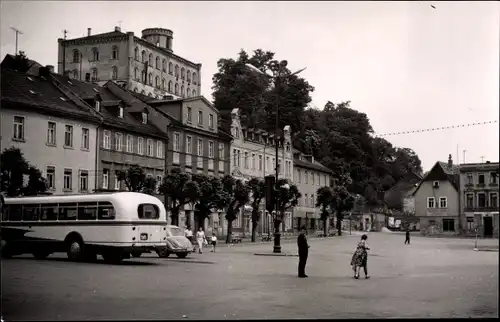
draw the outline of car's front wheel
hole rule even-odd
[[[156,251],[159,257],[161,258],[165,258],[169,257],[170,253],[166,247],[162,247],[164,248],[158,248]]]

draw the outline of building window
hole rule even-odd
[[[148,117],[147,113],[144,113],[143,111],[142,116],[142,122],[143,124],[147,124],[147,121]]]
[[[443,219],[443,231],[446,232],[454,232],[455,230],[455,224],[454,219]]]
[[[192,109],[191,107],[187,107],[187,123],[192,123]]]
[[[66,125],[65,128],[65,137],[64,146],[67,147],[73,147],[73,126],[69,125]]]
[[[148,76],[149,84],[151,87],[153,84],[153,77],[152,73],[149,73],[149,78]]]
[[[13,129],[14,133],[13,134],[13,139],[18,140],[24,140],[24,130],[25,118],[23,117],[18,116],[14,116]]]
[[[478,196],[478,207],[482,208],[486,207],[486,197],[484,193],[479,193]]]
[[[134,150],[134,140],[132,136],[133,135],[127,134],[127,152],[132,153]]]
[[[315,194],[311,194],[310,199],[310,206],[313,207],[315,206],[314,195]]]
[[[115,171],[114,178],[114,189],[116,190],[120,190],[120,186],[119,173],[118,171]]]
[[[237,157],[238,157],[237,150],[235,149],[233,149],[233,160],[234,166],[238,166]]]
[[[491,174],[490,172],[490,184],[497,184],[497,178],[498,174],[496,172],[492,172]]]
[[[47,185],[48,189],[55,189],[55,167],[51,166],[48,166],[46,169],[46,175]]]
[[[80,170],[80,191],[88,191],[88,183],[89,175],[87,170]]]
[[[219,143],[219,160],[223,160],[224,158],[224,145],[223,143]]]
[[[136,47],[134,50],[134,59],[138,61],[139,59],[139,49]]]
[[[308,200],[309,202],[308,195],[309,194],[305,194],[304,197],[304,205],[307,206],[308,206]]]
[[[64,175],[63,182],[64,180],[64,185],[63,189],[66,190],[72,190],[72,170],[70,169],[64,169]]]
[[[485,184],[485,178],[484,174],[480,174],[478,177],[478,184]]]
[[[251,166],[252,170],[255,170],[255,153],[252,153],[252,157]]]
[[[259,171],[262,171],[262,155],[259,155]]]
[[[180,152],[180,134],[178,133],[174,133],[174,135],[173,148],[174,152]]]
[[[311,173],[311,177],[312,185],[316,184],[315,183],[315,174],[313,173]]]
[[[138,140],[137,151],[139,155],[143,155],[144,151],[143,143],[143,139],[142,137],[138,137]]]
[[[186,91],[186,97],[189,98],[191,97],[191,92],[189,86]]]
[[[194,90],[192,90],[192,97],[195,97],[196,95],[196,91]]]
[[[92,49],[93,61],[98,61],[99,59],[99,52],[97,48],[94,48]]]
[[[47,144],[50,145],[56,145],[56,123],[54,122],[48,122],[47,140]]]
[[[139,73],[138,68],[135,68],[134,71],[134,80],[139,81],[138,74]]]
[[[173,64],[170,62],[168,65],[168,71],[171,76],[173,73]]]
[[[123,143],[123,138],[122,133],[115,133],[115,150],[118,151],[122,151]]]
[[[112,79],[115,80],[118,78],[118,71],[116,66],[113,66],[112,69]]]
[[[141,82],[144,84],[148,83],[147,82],[146,72],[147,71],[143,70],[141,72]],[[145,94],[144,90],[140,93],[144,95]]]
[[[209,141],[209,150],[208,157],[210,158],[214,158],[214,143],[213,141]]]
[[[78,79],[78,72],[75,68],[75,70],[73,70],[73,77],[74,79]]]
[[[92,71],[92,81],[97,81],[98,79],[98,73],[96,68],[93,68]]]
[[[297,169],[297,179],[298,183],[301,183],[301,170],[299,169]]]
[[[104,130],[103,133],[103,148],[106,149],[110,149],[110,131],[106,130]]]
[[[184,85],[182,85],[181,88],[181,97],[185,97]]]
[[[147,139],[147,155],[150,156],[154,156],[154,149],[153,140],[151,139]]]
[[[108,189],[109,187],[109,170],[107,169],[103,169],[102,182],[102,188],[104,189]]]
[[[166,82],[165,78],[162,78],[161,85],[162,90],[166,90]]]
[[[160,59],[157,55],[156,60],[156,68],[159,69],[160,69]]]
[[[489,203],[489,207],[496,207],[494,208],[498,207],[498,200],[497,193],[490,193],[489,197],[490,197]]]
[[[188,69],[187,71],[187,81],[190,82],[191,82],[191,73]]]
[[[155,86],[156,88],[160,88],[160,79],[157,75],[155,78]]]
[[[159,158],[163,158],[163,142],[159,140],[157,142],[157,157]]]
[[[73,63],[79,63],[80,61],[80,55],[79,51],[75,49],[74,51],[73,49]]]
[[[268,173],[270,170],[270,158],[268,157],[266,157],[265,169],[263,170],[267,169]]]
[[[174,92],[174,94],[177,95],[179,94],[179,86],[177,82],[175,85]]]
[[[203,111],[198,111],[198,124],[199,126],[203,125]]]
[[[305,176],[304,174],[305,179],[305,183],[308,184],[308,173],[309,172],[305,171]]]
[[[241,165],[241,151],[239,150],[237,150],[237,166],[240,167]]]
[[[181,79],[184,80],[185,78],[185,69],[183,66],[181,69]]]
[[[439,208],[447,208],[447,197],[440,197],[439,200]]]
[[[203,154],[203,143],[202,139],[198,139],[197,142],[197,153],[198,151],[197,155],[199,156],[202,156]]]
[[[186,153],[188,154],[192,154],[192,137],[190,136],[186,136]]]
[[[179,74],[179,66],[177,65],[175,65],[175,77],[178,78]]]
[[[118,48],[117,46],[113,46],[112,51],[112,59],[116,60],[116,58],[117,60],[119,56],[118,53]]]
[[[196,72],[193,72],[192,77],[193,84],[197,84],[197,77],[196,79],[197,75]]]
[[[87,128],[82,128],[82,140],[81,145],[82,149],[90,150],[89,149],[90,146],[89,141],[89,129]]]
[[[172,93],[172,81],[170,81],[169,80],[168,85],[167,91],[170,93]]]
[[[146,52],[144,49],[141,53],[141,62],[144,63],[146,62]]]
[[[473,208],[474,206],[474,197],[472,193],[467,193],[466,196],[466,208]]]
[[[427,208],[435,208],[435,198],[433,197],[428,197],[427,200]]]
[[[473,217],[467,217],[467,229],[468,231],[472,231],[475,230],[474,219]]]
[[[234,134],[235,138],[238,139],[239,139],[239,135],[240,137],[239,132],[239,128],[237,127],[235,127]]]
[[[212,129],[214,128],[214,116],[213,114],[209,114],[209,128]]]
[[[244,152],[244,168],[247,169],[248,169],[249,165],[248,162],[249,164],[248,159],[248,152]]]
[[[466,185],[467,184],[473,184],[473,174],[471,173],[467,173],[466,177],[467,177]]]
[[[165,72],[167,71],[167,66],[166,59],[163,59],[162,62],[162,71]]]
[[[151,52],[149,55],[148,65],[152,67],[153,65],[153,55]]]

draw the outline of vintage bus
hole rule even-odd
[[[94,261],[99,254],[108,262],[119,262],[124,259],[130,258],[130,254],[139,254],[153,251],[158,247],[163,247],[166,243],[166,211],[161,201],[157,198],[146,194],[131,192],[117,192],[113,193],[32,197],[5,198],[0,232],[2,256],[6,258],[16,255],[31,253],[38,259],[42,259],[56,252],[66,252],[69,259],[79,261]]]

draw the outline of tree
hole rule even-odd
[[[296,185],[291,183],[288,179],[278,179],[278,189],[277,193],[278,203],[278,209],[280,210],[280,214],[276,214],[274,217],[275,231],[278,231],[280,223],[284,222],[283,221],[284,215],[285,210],[289,208],[297,206],[299,201],[302,196],[298,189]]]
[[[253,178],[247,182],[247,186],[250,191],[251,195],[252,219],[252,236],[251,241],[254,242],[256,241],[256,235],[257,227],[259,220],[259,207],[262,201],[265,197],[265,181],[257,178]]]
[[[352,180],[348,174],[344,174],[334,179],[334,185],[332,191],[332,196],[331,209],[336,212],[338,234],[340,237],[342,233],[341,228],[342,228],[341,223],[344,218],[344,212],[352,210],[354,206],[355,199],[348,190],[347,187],[352,184]]]
[[[315,89],[305,80],[297,75],[292,75],[289,69],[285,68],[280,79],[280,86],[276,88],[272,87],[272,79],[251,71],[245,64],[251,64],[263,72],[270,72],[276,74],[278,67],[278,63],[273,52],[256,49],[250,57],[246,51],[241,50],[237,59],[218,59],[218,71],[213,77],[213,95],[215,107],[220,110],[231,110],[236,107],[240,109],[242,122],[249,127],[255,127],[262,124],[269,129],[275,129],[274,116],[277,98],[279,98],[280,106],[280,130],[286,125],[290,125],[294,131],[299,131],[301,120],[304,109],[311,101],[310,93]]]
[[[13,69],[22,73],[28,72],[27,71],[31,68],[30,63],[24,51],[19,51],[19,53],[14,56],[13,65]]]
[[[250,199],[249,195],[250,191],[249,187],[244,184],[241,180],[235,180],[231,175],[227,175],[222,178],[222,183],[224,191],[227,196],[228,200],[226,212],[226,217],[228,224],[226,240],[226,243],[231,243],[232,239],[232,222],[236,219],[241,207],[248,203]]]
[[[213,210],[224,209],[229,203],[230,196],[224,189],[221,179],[219,178],[202,174],[192,174],[192,181],[198,184],[200,191],[198,201],[195,206],[195,216],[199,226],[203,228],[205,219],[209,217]]]
[[[332,204],[334,195],[332,188],[325,186],[318,189],[317,194],[316,207],[320,207],[321,215],[321,219],[324,224],[324,236],[328,236],[328,221],[330,214],[330,208]]]
[[[35,167],[30,165],[19,148],[11,147],[3,151],[0,156],[1,191],[5,191],[7,196],[11,197],[23,195],[34,195],[45,192],[47,189],[47,185],[45,180],[42,176],[40,171]],[[24,186],[24,177],[28,175],[28,181],[27,186]]]
[[[129,191],[138,192],[142,192],[146,193],[151,191],[153,181],[147,178],[143,168],[137,165],[131,165],[128,169],[124,171],[119,169],[116,173],[119,182],[124,181],[126,186]],[[153,187],[156,186],[156,181],[153,177],[154,183]]]
[[[192,181],[189,175],[180,171],[180,169],[174,168],[165,177],[159,188],[159,192],[163,195],[168,196],[170,200],[171,221],[173,225],[179,225],[179,214],[181,209],[183,209],[186,204],[193,204],[197,201],[200,194],[200,188],[197,182]]]

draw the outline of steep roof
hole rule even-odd
[[[298,158],[294,158],[293,163],[294,161],[294,166],[299,166],[301,167],[319,171],[331,174],[332,172],[330,169],[320,163],[316,161],[312,162],[307,160],[302,160]]]
[[[412,195],[415,195],[420,188],[423,183],[429,181],[434,181],[436,175],[439,175],[440,170],[444,176],[458,192],[459,190],[459,176],[460,166],[453,164],[450,166],[447,162],[437,161],[433,167],[425,176],[420,182],[415,190],[414,190]]]
[[[28,74],[36,75],[37,74],[40,67],[44,67],[41,64],[35,61],[28,58],[27,61],[27,65],[28,69],[25,71],[18,71],[20,72],[24,72]],[[4,57],[4,58],[1,64],[3,69],[4,68],[15,70],[16,64],[16,59],[14,55],[8,54]]]
[[[30,75],[5,68],[1,68],[1,101],[3,107],[11,106],[13,108],[20,106],[28,107],[41,112],[48,112],[63,116],[84,119],[88,121],[100,122],[100,118],[98,114],[93,112],[90,108],[81,102],[76,102],[70,97],[49,77]]]

